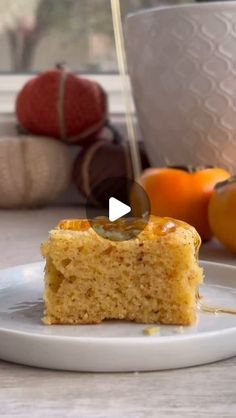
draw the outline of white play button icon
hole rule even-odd
[[[131,212],[131,207],[125,204],[119,200],[113,197],[109,198],[109,221],[112,222],[116,221],[117,220],[127,214]]]
[[[116,242],[129,240],[137,237],[142,230],[146,227],[150,214],[150,203],[147,194],[140,184],[126,177],[109,177],[98,183],[90,190],[90,194],[86,203],[86,216],[89,223],[95,232],[103,238]],[[94,208],[95,204],[97,207],[96,213]]]

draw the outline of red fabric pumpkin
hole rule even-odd
[[[61,66],[57,68],[45,72],[27,82],[18,95],[16,105],[16,113],[20,126],[26,131],[32,134],[54,137],[71,144],[86,142],[90,138],[96,139],[96,135],[102,128],[107,118],[107,100],[106,95],[101,86],[93,81],[80,77],[72,73]]]

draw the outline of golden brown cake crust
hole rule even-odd
[[[46,258],[45,281],[45,309],[44,324],[83,324],[98,323],[105,319],[120,319],[131,320],[142,323],[158,323],[182,325],[186,325],[194,323],[196,319],[196,293],[203,278],[202,269],[198,266],[197,255],[200,243],[200,238],[194,228],[184,223],[167,218],[158,218],[152,217],[146,228],[139,234],[137,238],[125,241],[113,241],[103,238],[96,234],[87,221],[83,220],[62,221],[57,228],[50,232],[49,240],[42,247],[42,253]]]

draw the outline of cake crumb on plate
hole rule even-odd
[[[182,326],[178,326],[175,328],[175,332],[178,334],[183,334],[184,332],[184,327]]]
[[[153,336],[159,333],[160,333],[160,327],[158,326],[154,327],[156,326],[152,327],[148,327],[143,330],[143,333],[149,336]]]

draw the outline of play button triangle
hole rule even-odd
[[[109,219],[112,223],[122,217],[131,212],[131,207],[125,204],[119,200],[113,197],[109,198]]]

